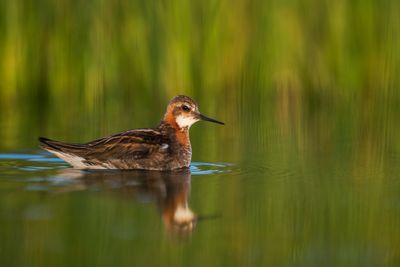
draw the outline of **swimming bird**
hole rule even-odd
[[[68,143],[53,140],[42,137],[39,137],[40,147],[62,159],[70,164],[75,168],[82,169],[135,169],[164,171],[190,167],[192,152],[189,136],[189,128],[198,121],[207,121],[219,124],[225,124],[221,122],[202,115],[199,111],[197,103],[188,96],[179,95],[175,97],[169,102],[164,116],[160,124],[155,128],[134,129],[98,139],[84,144]]]

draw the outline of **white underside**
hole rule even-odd
[[[115,169],[115,167],[110,164],[104,163],[106,164],[99,165],[95,165],[85,164],[84,162],[85,160],[81,157],[78,156],[65,153],[48,150],[50,152],[62,159],[71,165],[75,168],[80,169]]]

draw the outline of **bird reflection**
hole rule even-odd
[[[133,198],[142,201],[150,201],[156,203],[160,211],[162,219],[166,229],[172,233],[185,235],[191,233],[195,226],[197,221],[197,215],[188,207],[188,199],[190,190],[191,176],[190,170],[186,169],[184,170],[164,172],[152,171],[81,171],[73,169],[64,169],[59,175],[59,177],[73,179],[74,182],[59,189],[58,193],[92,189],[106,192],[110,192],[113,196],[132,199]]]

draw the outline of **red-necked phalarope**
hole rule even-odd
[[[155,170],[171,170],[189,167],[191,160],[192,151],[189,136],[189,129],[191,125],[200,120],[223,124],[222,122],[207,117],[201,114],[195,101],[186,96],[176,96],[170,101],[163,119],[158,127],[154,128],[130,130],[99,139],[83,144],[73,144],[56,141],[41,137],[39,139],[41,147],[69,163],[74,167],[80,169],[132,169]]]

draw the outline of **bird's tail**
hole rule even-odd
[[[84,144],[71,144],[40,137],[39,139],[40,147],[44,149],[62,159],[72,165],[73,167],[81,169],[87,168],[89,166],[85,162],[85,157],[84,155],[86,150]]]
[[[46,150],[51,151],[67,153],[76,153],[82,150],[83,146],[82,144],[71,144],[53,140],[47,138],[41,137],[39,137],[40,147]]]

